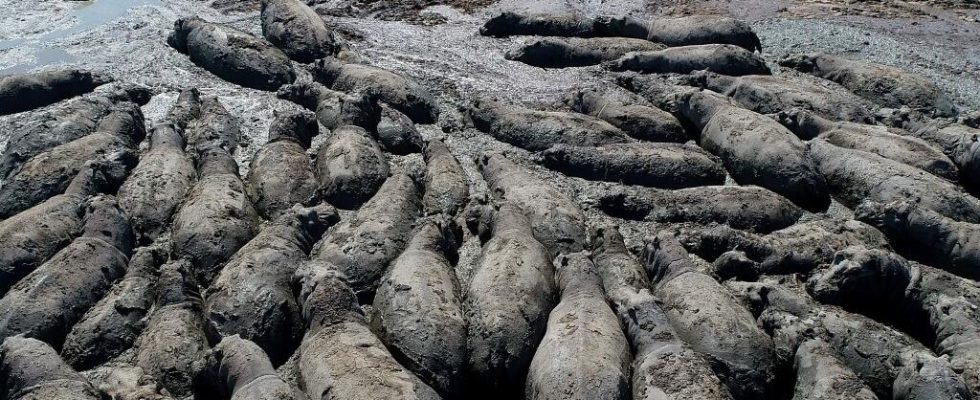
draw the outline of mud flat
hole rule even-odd
[[[698,75],[658,74],[651,67],[620,73],[600,64],[547,69],[508,59],[508,51],[542,40],[544,36],[483,37],[478,31],[490,18],[510,11],[579,47],[610,32],[645,42],[657,21],[670,18],[703,37],[713,37],[694,21],[732,16],[762,42],[745,51],[754,73],[767,71],[805,92],[852,96],[846,85],[779,65],[786,55],[820,53],[893,67],[933,82],[963,116],[980,108],[980,11],[940,2],[668,1],[314,0],[310,6],[336,38],[332,60],[308,64],[277,57],[278,66],[292,69],[298,86],[314,80],[344,94],[316,104],[317,115],[272,91],[243,87],[205,69],[166,43],[177,19],[196,18],[239,31],[233,44],[211,38],[202,47],[253,44],[287,47],[288,37],[263,38],[260,0],[111,0],[35,2],[0,0],[11,20],[0,27],[0,76],[75,68],[98,72],[115,81],[85,94],[0,118],[0,151],[17,132],[56,132],[75,140],[91,140],[102,117],[77,104],[138,102],[149,138],[126,148],[137,158],[165,166],[167,158],[149,142],[165,137],[184,170],[201,169],[209,153],[223,152],[222,173],[241,183],[231,193],[214,188],[208,196],[227,195],[242,204],[207,211],[215,226],[234,218],[249,220],[248,233],[231,245],[218,245],[206,268],[182,250],[228,231],[194,237],[162,215],[150,232],[128,214],[112,220],[111,229],[97,229],[127,176],[142,179],[71,146],[9,155],[10,177],[38,175],[53,179],[50,191],[25,201],[0,226],[0,278],[9,280],[0,304],[15,304],[0,321],[0,381],[17,385],[0,397],[20,399],[71,386],[78,398],[226,398],[353,396],[384,387],[387,398],[631,398],[695,390],[710,399],[803,398],[827,393],[827,383],[844,382],[866,396],[980,395],[977,375],[962,370],[974,362],[973,349],[935,342],[946,324],[929,319],[940,312],[938,301],[957,296],[957,311],[978,306],[976,274],[967,267],[980,238],[980,201],[964,185],[963,169],[940,176],[881,167],[907,162],[809,137],[799,137],[761,110],[751,118],[769,130],[758,139],[792,141],[792,155],[767,153],[764,168],[734,170],[733,162],[753,156],[750,150],[722,159],[742,142],[705,143],[695,120],[714,108],[746,114],[746,106],[720,92],[717,101],[678,105],[671,93],[697,92]],[[826,284],[840,266],[876,267],[847,246],[862,244],[908,270],[934,271],[911,295],[899,283],[874,290],[898,296],[911,321],[894,325],[894,310],[856,308],[835,294],[851,288]],[[876,104],[862,120],[897,134],[923,127],[976,130],[974,119],[940,118]],[[290,169],[306,174],[304,192],[267,207],[285,184],[260,192],[237,188],[269,177],[288,143]],[[800,176],[785,172],[787,163],[830,165],[830,160],[848,169],[817,168],[812,179],[827,179],[830,195],[785,195]],[[594,129],[559,129],[551,138],[527,137],[535,115],[560,115],[562,124],[600,126],[613,140],[589,142]],[[341,120],[353,93],[390,115],[351,126],[321,124]],[[285,140],[274,120],[301,114],[317,134]],[[356,171],[365,159],[337,144],[353,133],[371,148],[371,175]],[[614,111],[568,103],[570,93],[599,92]],[[427,307],[441,308],[418,336],[413,313]],[[328,224],[300,212],[330,205],[338,209]],[[191,210],[201,196],[165,199],[167,208]],[[474,100],[508,105],[474,119]],[[76,302],[43,281],[48,273],[61,277]],[[826,285],[797,293],[771,289],[809,281]],[[626,75],[649,84],[632,93],[616,84]],[[943,205],[925,192],[937,187],[961,206]],[[27,220],[58,222],[45,229],[13,229]],[[404,147],[391,139],[393,121],[404,124]],[[892,184],[899,172],[926,183],[917,186]],[[632,112],[657,109],[657,115],[631,125]],[[233,141],[211,140],[232,126],[242,134]],[[917,214],[873,211],[907,203]],[[237,284],[255,295],[219,298]],[[184,145],[178,139],[199,135],[212,146]],[[222,118],[210,117],[202,104],[222,105]],[[868,342],[852,344],[836,340],[843,331]],[[38,321],[29,317],[30,299],[40,299]],[[86,336],[97,325],[125,332]],[[667,384],[653,365],[673,365]],[[979,331],[972,322],[955,328],[969,337]],[[860,363],[864,343],[872,346],[873,361]],[[180,95],[192,89],[204,100],[196,105]],[[922,214],[943,222],[924,231]],[[787,101],[759,99],[779,112]],[[735,332],[716,342],[705,331]],[[0,177],[0,190],[17,191],[6,177]],[[188,172],[188,185],[211,180]],[[633,42],[654,52],[663,44]],[[772,208],[753,209],[761,195]],[[610,369],[586,365],[599,357]],[[348,179],[341,189],[321,183]],[[86,255],[84,263],[65,261],[72,255]],[[54,239],[35,249],[38,235]],[[780,181],[765,181],[765,174],[782,174]],[[40,174],[39,162],[57,172]],[[954,260],[946,266],[930,253]],[[711,296],[689,296],[700,287]],[[194,350],[169,357],[180,346]],[[76,274],[60,265],[82,266]]]

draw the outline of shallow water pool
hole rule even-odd
[[[31,38],[14,38],[0,41],[0,53],[16,51],[17,58],[12,65],[8,64],[0,67],[0,75],[23,72],[47,65],[63,64],[73,60],[72,54],[59,44],[72,36],[89,31],[126,15],[134,8],[145,6],[155,6],[161,4],[161,0],[92,0],[88,1],[69,1],[72,7],[70,25]]]

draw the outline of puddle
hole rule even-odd
[[[155,6],[161,4],[161,0],[92,0],[88,1],[72,2],[77,4],[72,11],[75,23],[63,29],[58,29],[37,37],[0,40],[0,54],[15,51],[20,55],[19,59],[5,66],[0,68],[0,75],[5,74],[25,72],[41,66],[67,63],[74,58],[64,47],[55,44],[74,35],[89,31],[102,25],[116,20],[126,15],[134,8],[144,6]]]

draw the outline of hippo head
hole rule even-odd
[[[667,110],[671,112],[678,113],[699,129],[703,129],[715,114],[721,110],[733,107],[732,101],[726,97],[715,92],[693,88],[684,88],[672,93],[669,99]]]
[[[794,131],[800,126],[807,114],[804,111],[797,108],[780,111],[775,114],[775,119],[781,124]]]
[[[505,36],[509,34],[513,31],[513,27],[520,21],[521,17],[516,13],[508,11],[492,17],[479,30],[480,34],[484,36]]]
[[[640,90],[637,84],[636,80],[638,73],[634,72],[629,72],[615,75],[615,83],[623,88],[633,92],[639,92]]]
[[[156,242],[155,244],[140,247],[135,250],[130,260],[129,267],[126,274],[130,276],[151,277],[155,280],[158,273],[158,266],[162,265],[168,258],[170,248],[168,243],[162,242]]]
[[[362,126],[376,127],[380,123],[382,116],[382,109],[379,105],[381,94],[376,88],[367,87],[348,94],[342,97],[341,111],[345,119],[357,125]]]
[[[115,181],[111,178],[112,174],[112,170],[116,168],[113,164],[112,160],[97,159],[88,161],[84,164],[70,183],[65,193],[70,194],[86,196],[90,196],[110,190],[123,182]]]
[[[604,225],[593,227],[589,233],[588,240],[589,248],[596,256],[600,256],[608,249],[612,249],[626,251],[625,243],[622,235],[619,231],[619,226],[614,224],[604,224]]]
[[[225,148],[212,144],[207,144],[197,149],[197,167],[200,177],[223,174],[232,174],[237,176],[239,172],[238,164],[229,152]]]
[[[870,302],[880,302],[884,304],[895,304],[899,302],[906,288],[913,278],[913,270],[905,260],[887,251],[876,249],[868,249],[862,246],[851,246],[835,253],[833,262],[822,269],[813,273],[807,283],[808,291],[818,300],[823,303],[841,305],[845,304],[860,307]]]
[[[320,260],[311,260],[299,268],[294,275],[294,286],[301,304],[303,317],[308,322],[310,334],[316,332],[323,328],[347,321],[361,321],[365,319],[356,295],[349,285],[346,276],[332,263]]]
[[[507,157],[501,152],[488,152],[481,155],[476,156],[474,160],[478,168],[481,172],[485,174],[500,167],[499,164],[501,159],[505,159]]]
[[[625,72],[616,75],[616,84],[627,90],[641,95],[645,98],[650,100],[659,108],[672,113],[676,113],[676,104],[672,101],[675,94],[685,91],[697,90],[689,87],[675,85],[673,81],[669,81],[655,76],[633,72]]]
[[[793,55],[788,55],[778,61],[778,65],[807,73],[813,72],[817,67],[815,55],[803,54],[797,54]]]
[[[669,230],[663,230],[651,236],[644,238],[644,245],[640,257],[649,278],[652,283],[668,282],[674,278],[690,270],[690,263],[675,261],[687,256],[674,232]]]
[[[461,212],[461,216],[469,232],[477,236],[483,243],[490,239],[491,229],[491,223],[495,212],[487,193],[478,194],[474,193],[469,199]]]
[[[152,128],[149,135],[151,148],[169,148],[184,149],[186,145],[186,141],[184,137],[181,133],[180,128],[175,124],[168,121],[168,122],[159,123]]]
[[[594,22],[594,28],[597,32],[597,36],[615,36],[646,39],[650,36],[650,30],[647,21],[640,20],[630,16],[615,17],[613,16],[597,16]]]
[[[297,104],[309,110],[316,110],[319,103],[320,92],[324,89],[320,84],[313,82],[297,82],[284,85],[277,89],[276,96],[281,99],[287,100]]]
[[[188,302],[192,304],[200,304],[199,287],[195,278],[192,274],[193,268],[189,261],[185,259],[178,260],[169,262],[160,267],[158,284],[157,307]]]
[[[559,255],[554,259],[553,264],[555,268],[555,280],[560,291],[576,290],[576,288],[591,287],[602,287],[602,282],[595,264],[590,259],[590,253],[586,251],[581,251],[574,253],[563,253]]]
[[[169,35],[167,40],[169,45],[180,52],[187,53],[187,45],[186,40],[191,31],[197,27],[204,21],[199,18],[195,17],[187,17],[183,18],[179,18],[174,24],[174,31]]]
[[[738,83],[739,78],[727,75],[723,75],[718,73],[707,70],[702,70],[693,72],[686,77],[680,79],[681,84],[690,86],[694,86],[719,92],[725,91],[731,88]]]
[[[458,261],[458,251],[463,239],[463,231],[461,226],[455,222],[451,216],[444,214],[437,214],[428,217],[437,225],[443,238],[443,249],[451,262],[454,266]]]
[[[305,149],[309,148],[311,144],[312,138],[318,134],[318,125],[315,114],[306,110],[299,110],[280,113],[275,113],[274,119],[269,128],[269,141],[284,139],[293,140]]]
[[[731,279],[747,281],[757,280],[760,274],[760,264],[751,258],[744,252],[740,250],[731,250],[723,253],[716,259],[712,263],[712,268],[715,275],[719,280],[724,281]]]
[[[761,314],[764,310],[770,306],[769,296],[776,288],[774,282],[762,281],[764,282],[755,282],[732,280],[724,282],[724,286],[739,298],[751,312],[755,315]]]
[[[969,126],[973,128],[980,129],[980,110],[976,110],[969,113],[965,113],[959,116],[958,122],[964,125]]]
[[[567,158],[567,153],[565,150],[566,145],[559,144],[551,146],[547,149],[538,152],[531,155],[531,160],[536,163],[546,165],[553,165]]]
[[[684,77],[681,77],[681,83],[687,85],[702,88],[706,87],[711,73],[705,69],[700,71],[694,71]]]
[[[93,198],[89,203],[84,220],[84,237],[100,239],[113,246],[128,257],[132,253],[135,243],[135,237],[127,216],[119,207],[115,197],[108,195],[101,195]]]
[[[491,98],[477,98],[472,100],[467,104],[460,107],[460,113],[464,116],[468,123],[480,130],[488,130],[491,123],[496,119],[502,105],[497,99]]]
[[[333,85],[334,81],[338,78],[345,63],[337,59],[328,57],[317,60],[309,67],[310,71],[317,81],[329,86]]]
[[[141,109],[137,104],[130,102],[126,102],[112,106],[109,114],[100,121],[97,130],[118,135],[122,139],[126,140],[134,147],[144,140],[146,134],[145,119]]]
[[[132,102],[141,106],[147,104],[149,101],[155,94],[152,88],[141,85],[127,83],[123,84],[118,84],[117,88],[107,95],[112,102]]]
[[[584,108],[585,99],[591,94],[587,91],[576,91],[563,99],[563,103],[573,109],[582,111]]]
[[[693,88],[688,90],[682,90],[672,93],[666,97],[665,103],[667,106],[665,109],[671,112],[681,114],[687,118],[691,118],[692,113],[696,112],[697,106],[695,103],[695,98],[698,94],[698,90]]]
[[[68,71],[72,82],[78,82],[85,86],[94,87],[103,85],[112,82],[113,78],[106,73],[75,69]]]
[[[781,111],[774,116],[777,121],[802,139],[807,140],[814,138],[821,133],[821,127],[815,116],[811,112],[798,108],[794,108]]]
[[[457,251],[463,236],[461,226],[454,221],[452,216],[442,213],[433,213],[422,217],[417,221],[411,236],[413,238],[410,247],[416,247],[431,246],[437,248],[452,263],[458,261]]]
[[[885,204],[885,203],[870,201],[863,202],[854,209],[855,219],[873,226],[886,232],[905,232],[909,214],[916,205],[914,201],[905,200],[901,200]]]
[[[307,235],[311,243],[319,239],[328,228],[339,221],[339,215],[334,207],[328,204],[324,203],[311,207],[304,207],[297,204],[290,210],[281,217],[290,223],[298,225],[303,232]]]
[[[566,57],[565,52],[565,48],[562,44],[548,38],[537,40],[530,44],[510,50],[505,53],[505,58],[509,60],[520,61],[532,65],[547,67],[552,66],[559,66],[563,64]]]
[[[195,88],[181,90],[178,96],[177,100],[177,104],[187,104],[193,107],[199,108],[202,103],[202,101],[199,89]],[[199,111],[195,111],[195,113],[199,113]]]

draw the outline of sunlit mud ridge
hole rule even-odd
[[[980,110],[980,78],[956,71],[980,71],[980,39],[961,39],[980,11],[944,3],[915,5],[926,17],[897,31],[887,17],[794,18],[821,7],[808,1],[666,2],[379,1],[225,0],[147,0],[116,7],[104,0],[74,6],[55,0],[56,6],[10,4],[18,19],[0,30],[0,110],[0,400],[83,399],[145,400],[578,399],[654,400],[980,399]],[[66,50],[67,57],[49,61],[41,48]]]

